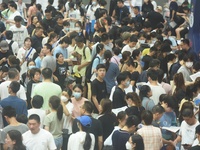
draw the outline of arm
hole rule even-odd
[[[78,66],[78,69],[79,71],[90,63],[91,62],[86,62]]]
[[[182,138],[181,135],[178,135],[176,139],[175,138],[174,142],[175,147],[177,143],[181,142]]]
[[[98,142],[99,150],[102,150],[103,138],[103,136],[98,136]]]
[[[61,106],[62,104],[64,114],[67,116],[71,115],[70,114],[63,101],[61,101]]]
[[[48,131],[49,131],[49,127],[47,126],[45,126],[44,129]]]
[[[93,95],[92,98],[92,100],[94,104],[98,111],[100,111],[99,108],[99,104],[97,100],[96,95]]]

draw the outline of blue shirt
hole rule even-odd
[[[37,57],[35,60],[36,68],[41,68],[41,64],[42,60],[40,57]]]
[[[54,53],[53,54],[56,59],[56,54],[58,53],[62,53],[65,59],[69,58],[68,57],[68,53],[66,48],[62,48],[59,44],[54,50]]]

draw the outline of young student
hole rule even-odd
[[[99,105],[100,105],[100,101],[104,98],[106,98],[107,94],[106,83],[104,80],[104,79],[106,72],[106,68],[104,64],[99,64],[99,66],[98,64],[96,68],[97,72],[97,76],[96,79],[92,82],[91,86],[92,90],[92,100],[94,104],[95,108],[94,106],[94,113],[97,113],[98,114],[100,110]]]
[[[38,95],[35,95],[32,100],[31,102],[32,106],[32,108],[28,110],[28,117],[32,115],[33,114],[37,114],[40,118],[41,122],[40,127],[43,128],[43,122],[46,115],[46,114],[45,110],[41,109],[44,101],[42,96]]]

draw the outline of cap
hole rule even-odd
[[[7,41],[3,40],[0,42],[0,48],[4,51],[5,51],[9,50],[9,46]]]
[[[126,40],[131,37],[131,33],[127,32],[124,32],[122,35],[122,39],[125,40]]]
[[[157,6],[157,10],[163,11],[162,10],[162,6]]]
[[[92,120],[91,119],[89,116],[81,116],[77,118],[84,127],[91,127]]]

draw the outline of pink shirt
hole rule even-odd
[[[83,102],[87,101],[89,100],[83,97],[82,98],[82,99],[77,101],[74,97],[72,98],[71,99],[72,103],[74,106],[72,112],[72,116],[76,118],[80,116],[81,116],[80,107],[85,103]]]

